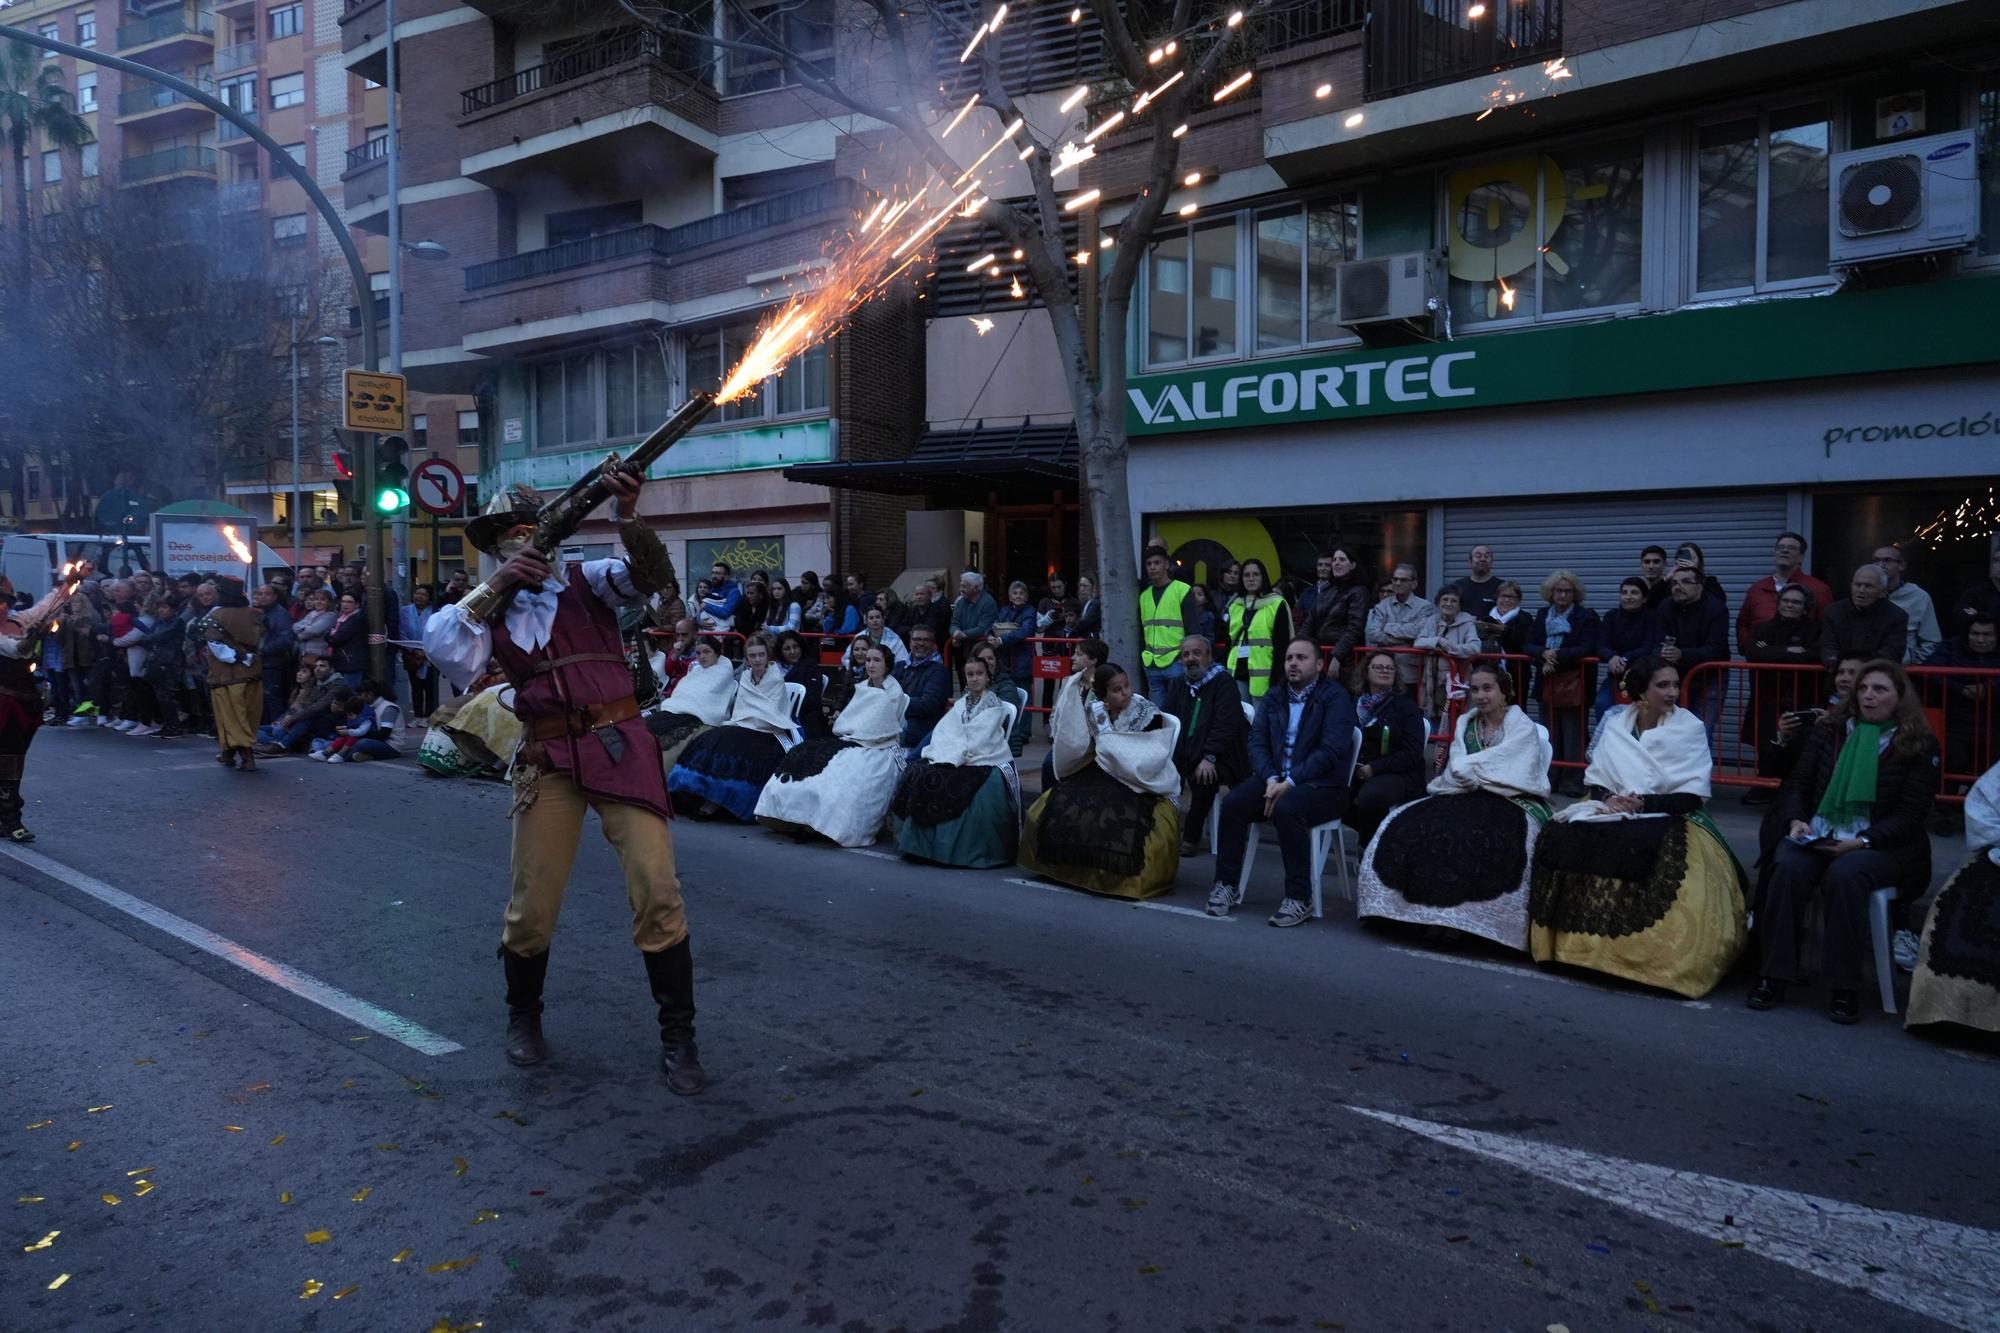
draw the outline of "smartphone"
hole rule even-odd
[[[1808,709],[1789,712],[1785,715],[1787,719],[1795,720],[1803,725],[1810,724],[1825,714],[1824,709]]]

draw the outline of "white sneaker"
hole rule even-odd
[[[77,715],[71,717],[64,725],[70,728],[87,728],[93,726],[93,719],[87,715]]]
[[[1213,917],[1226,917],[1232,908],[1241,903],[1243,896],[1241,888],[1219,881],[1213,885],[1207,901],[1207,914]]]
[[[329,757],[323,750],[316,750],[308,753],[306,757],[311,761],[326,762]]]
[[[112,725],[114,730],[121,732],[129,732],[136,728],[139,724],[135,721],[130,719],[121,719]]]
[[[1913,972],[1919,961],[1920,941],[1915,933],[1906,929],[1895,931],[1892,941],[1892,951],[1895,965],[1898,970],[1905,972]]]
[[[139,724],[131,727],[126,733],[129,737],[148,737],[157,733],[161,728],[151,724]]]
[[[101,728],[112,727],[117,726],[112,719],[100,713],[95,718],[96,725]]]
[[[343,753],[336,753],[331,755],[323,756],[326,762],[331,764],[348,762],[347,756]]]

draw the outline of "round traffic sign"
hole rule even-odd
[[[457,509],[465,493],[465,480],[459,468],[443,458],[431,458],[420,463],[411,473],[411,497],[418,506],[433,515],[447,516]]]

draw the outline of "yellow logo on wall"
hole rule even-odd
[[[1196,519],[1164,519],[1157,525],[1158,540],[1184,564],[1186,574],[1196,582],[1212,586],[1218,581],[1222,565],[1232,558],[1239,563],[1252,557],[1261,559],[1274,580],[1282,575],[1282,568],[1273,539],[1264,524],[1255,518],[1206,516]]]
[[[1466,282],[1490,284],[1485,295],[1486,317],[1495,318],[1502,307],[1513,310],[1519,274],[1533,270],[1538,252],[1544,252],[1549,269],[1560,275],[1568,272],[1567,266],[1547,246],[1567,214],[1567,180],[1559,165],[1544,155],[1491,163],[1454,172],[1447,178],[1450,276]]]

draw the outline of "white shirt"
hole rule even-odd
[[[424,651],[458,690],[462,691],[484,671],[491,654],[491,631],[487,625],[471,621],[458,603],[439,608],[426,625],[423,638]],[[534,591],[518,586],[504,613],[509,636],[523,651],[533,653],[548,643],[557,609],[558,596],[566,585],[554,577]],[[613,609],[635,604],[645,599],[632,582],[626,560],[615,558],[585,562],[580,568],[592,593]]]

